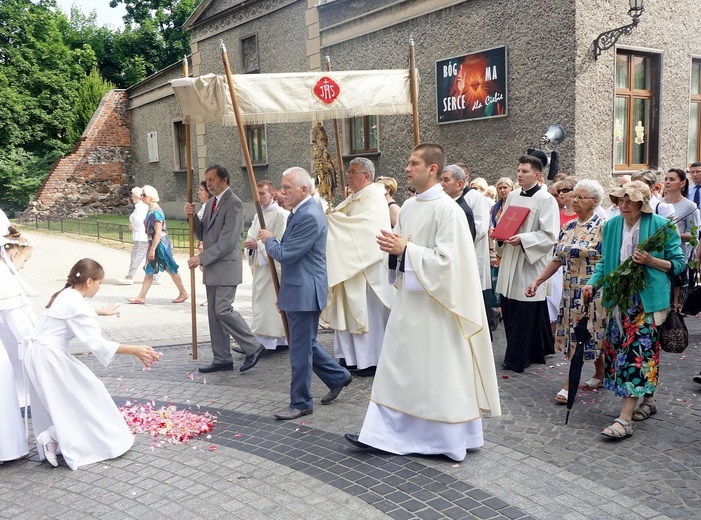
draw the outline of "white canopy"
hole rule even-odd
[[[243,123],[247,125],[253,124],[314,121],[347,118],[368,115],[387,115],[412,113],[409,69],[393,70],[346,71],[233,75],[233,82]],[[188,120],[195,116],[202,116],[207,122],[217,122],[227,126],[234,126],[236,122],[225,76],[209,74],[193,78],[183,78],[170,81],[184,119]]]

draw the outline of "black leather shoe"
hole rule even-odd
[[[695,383],[701,384],[701,376],[695,376],[692,378]]]
[[[276,419],[281,420],[294,420],[306,415],[310,415],[313,413],[313,409],[308,409],[302,410],[289,407],[278,412],[274,415]]]
[[[349,376],[349,378],[340,386],[334,389],[332,389],[320,400],[321,404],[328,404],[337,398],[343,388],[349,386],[353,380],[353,376]]]
[[[231,363],[227,363],[217,364],[213,363],[209,365],[203,366],[198,368],[199,373],[210,373],[218,371],[230,371],[235,369],[232,361]]]
[[[245,356],[245,352],[241,347],[237,346],[235,346],[230,349],[235,352],[240,354],[244,354]]]
[[[370,450],[375,451],[381,451],[369,445],[363,443],[359,441],[359,437],[358,435],[346,433],[344,437],[347,441],[355,447],[361,450],[368,451]]]
[[[255,353],[250,355],[246,357],[243,363],[240,368],[240,372],[244,372],[254,367],[257,363],[265,351],[265,348],[261,345]]]
[[[501,368],[505,370],[509,370],[518,373],[523,373],[524,371],[524,369],[517,370],[517,369],[511,367],[507,364],[506,363],[502,363]]]
[[[371,377],[375,375],[376,371],[376,366],[373,366],[362,369],[357,369],[351,372],[354,376],[363,377]]]

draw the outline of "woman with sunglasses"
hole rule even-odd
[[[558,182],[556,185],[556,191],[562,207],[560,214],[560,225],[561,227],[568,222],[577,218],[577,213],[572,208],[572,195],[576,182],[573,178],[568,177],[563,180]]]

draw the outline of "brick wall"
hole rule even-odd
[[[28,206],[28,211],[32,214],[68,217],[83,217],[88,214],[127,213],[131,210],[130,181],[124,163],[131,151],[130,130],[130,117],[128,109],[128,97],[125,90],[111,90],[105,95],[80,139],[75,146],[71,153],[57,161],[38,192],[35,200]]]

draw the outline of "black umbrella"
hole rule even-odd
[[[584,296],[584,314],[574,328],[574,332],[577,342],[574,354],[570,362],[570,366],[568,378],[569,384],[569,388],[567,400],[567,411],[565,425],[568,425],[569,415],[575,401],[581,377],[582,368],[584,363],[584,345],[593,337],[587,328],[589,316],[589,298]]]

